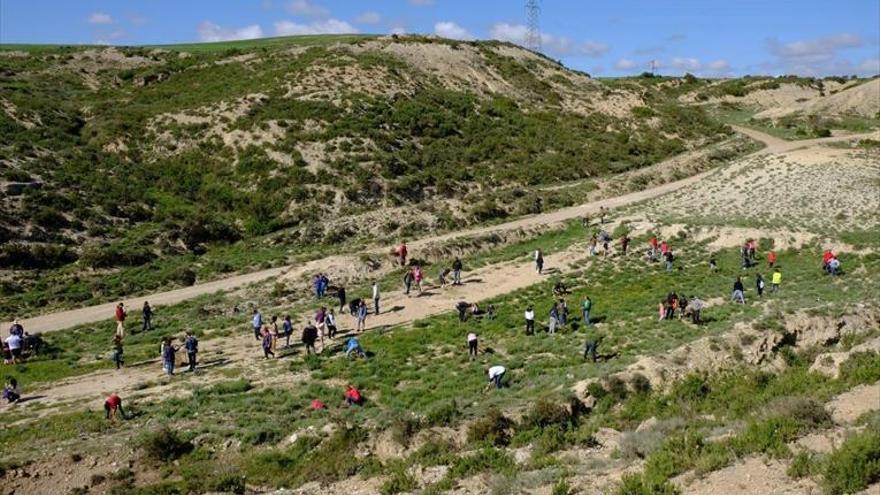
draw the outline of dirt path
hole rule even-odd
[[[697,182],[712,173],[714,169],[687,178],[644,190],[562,209],[552,212],[525,217],[509,222],[423,238],[409,243],[411,252],[417,252],[419,248],[432,243],[447,241],[456,238],[556,224],[571,219],[598,212],[600,207],[615,208],[650,199],[684,188]],[[123,299],[129,308],[140,308],[146,300],[153,306],[170,305],[203,295],[237,288],[241,286],[270,279],[284,274],[288,277],[296,277],[315,272],[341,256],[332,256],[296,265],[272,268],[140,297]],[[22,320],[24,326],[30,333],[55,331],[83,324],[107,320],[113,316],[115,302],[47,314]],[[861,137],[877,137],[878,133],[864,134],[788,142],[758,131],[734,126],[735,130],[753,139],[764,142],[768,147],[756,153],[781,153],[792,149]],[[369,253],[384,254],[387,248],[375,248]],[[11,322],[4,322],[2,327],[8,327]]]
[[[462,286],[428,287],[422,295],[409,297],[403,294],[399,288],[387,291],[381,300],[380,314],[367,316],[367,332],[417,320],[452,310],[459,301],[480,302],[532,285],[561,272],[569,272],[573,267],[583,268],[590,265],[583,263],[588,256],[584,245],[580,244],[561,252],[545,256],[545,272],[542,276],[536,273],[533,262],[520,260],[494,264],[464,274]],[[114,390],[125,398],[137,394],[149,396],[166,396],[177,395],[186,391],[177,380],[162,385],[156,381],[164,377],[158,359],[153,362],[126,367],[122,371],[104,370],[51,383],[45,388],[28,391],[28,395],[36,397],[17,406],[27,408],[34,406],[41,408],[38,414],[44,416],[67,404],[87,405],[93,408],[100,408],[105,395]],[[225,379],[226,375],[211,372],[211,368],[218,368],[229,365],[246,368],[246,376],[258,383],[262,377],[277,377],[277,370],[261,366],[263,359],[259,346],[249,331],[243,327],[235,337],[222,337],[223,345],[212,345],[222,339],[205,340],[201,345],[200,361],[209,365],[203,372],[189,379],[190,384],[203,384]],[[351,332],[355,325],[354,319],[348,314],[338,316],[340,331],[344,334]],[[324,341],[328,347],[341,345],[344,338]],[[294,321],[295,328],[302,328],[304,321]],[[507,311],[521,311],[525,308],[503,308]],[[292,340],[299,342],[299,329]],[[143,388],[146,383],[154,383],[150,388]],[[293,354],[299,354],[302,350],[296,349]]]
[[[755,153],[760,154],[777,154],[808,147],[860,138],[869,138],[876,139],[880,138],[880,131],[876,131],[867,133],[842,135],[825,138],[818,138],[802,140],[789,141],[752,129],[733,125],[731,126],[734,130],[755,140],[763,142],[767,147]]]

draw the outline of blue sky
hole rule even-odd
[[[805,75],[855,74],[870,75],[880,73],[880,2],[876,0],[846,0],[835,2],[812,0],[542,0],[540,21],[543,51],[569,66],[601,76],[634,74],[646,70],[654,59],[660,73],[722,76],[795,73]],[[253,38],[295,34],[334,33],[423,33],[463,39],[498,39],[524,43],[525,0],[141,0],[0,0],[0,43],[41,43],[134,45]]]

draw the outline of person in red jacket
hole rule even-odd
[[[406,266],[406,261],[408,250],[405,241],[402,241],[400,245],[397,247],[396,252],[399,260],[400,266]]]
[[[106,419],[115,419],[117,410],[121,415],[124,420],[125,418],[125,414],[122,405],[122,400],[116,393],[112,393],[105,401],[104,406]]]
[[[767,256],[768,268],[773,268],[777,260],[777,254],[772,250],[768,252]]]
[[[363,401],[363,398],[360,393],[353,385],[349,384],[346,389],[345,394],[344,392],[345,401],[348,406],[357,405],[361,405]]]
[[[658,246],[658,241],[655,235],[650,240],[650,250],[651,248],[650,255],[651,259],[654,259],[656,257]]]
[[[833,251],[829,250],[825,250],[823,253],[822,261],[823,267],[823,271],[828,272],[829,270],[829,264],[834,257]]]
[[[123,338],[124,336],[124,321],[127,316],[127,311],[122,302],[119,302],[115,309],[115,319],[117,323],[116,334],[118,337]]]

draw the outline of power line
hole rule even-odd
[[[531,50],[537,52],[541,52],[541,37],[539,23],[540,9],[539,0],[527,0],[526,3],[527,25],[526,41],[526,47]]]

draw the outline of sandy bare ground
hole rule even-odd
[[[492,226],[482,227],[422,238],[408,243],[412,253],[432,243],[442,242],[457,238],[558,224],[567,220],[598,212],[600,207],[617,208],[661,196],[668,193],[688,188],[714,172],[710,170],[687,178],[648,189],[528,217]],[[147,300],[154,306],[170,305],[203,295],[232,289],[284,275],[295,278],[319,271],[326,265],[338,260],[337,255],[297,265],[276,267],[140,297],[122,299],[129,308],[138,308]],[[21,322],[30,333],[49,332],[84,324],[106,320],[112,318],[115,302],[58,312],[25,319]],[[835,137],[793,142],[788,142],[754,130],[736,127],[737,131],[766,144],[767,148],[756,154],[781,153],[795,149],[860,137],[878,137],[879,133]],[[386,254],[387,247],[373,249],[370,253],[382,255]],[[5,327],[11,322],[4,322]]]

